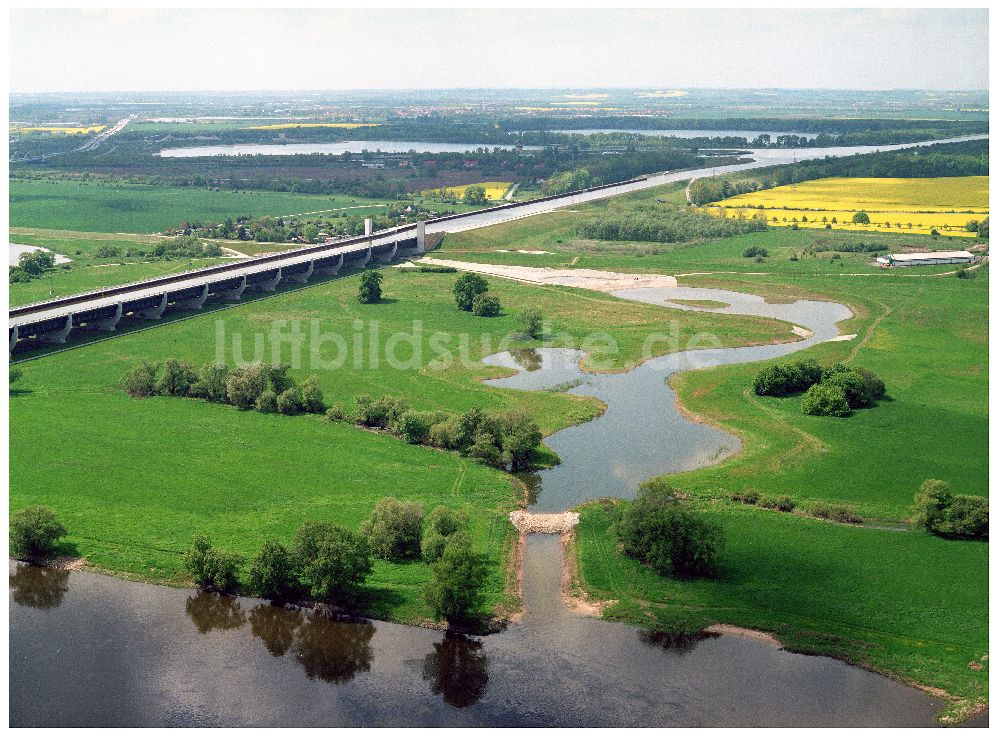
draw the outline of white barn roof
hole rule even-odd
[[[967,251],[936,251],[938,252],[918,253],[907,253],[891,254],[887,256],[897,262],[931,260],[956,259],[973,259],[974,255]]]

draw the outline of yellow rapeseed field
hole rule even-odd
[[[461,186],[457,186],[425,191],[422,194],[426,196],[432,196],[439,195],[443,190],[449,197],[462,198],[467,187],[478,185],[484,187],[487,200],[501,200],[510,187],[512,183],[508,182],[483,182]]]
[[[955,236],[974,236],[964,228],[970,220],[982,220],[989,215],[988,176],[933,178],[825,178],[744,194],[705,206],[706,211],[722,217],[746,218],[755,217],[767,218],[769,225],[824,228],[829,224],[832,229],[930,234],[931,228]],[[870,224],[853,224],[854,214],[864,211],[869,217]]]
[[[268,130],[298,128],[328,128],[355,129],[365,127],[374,127],[381,124],[376,123],[284,123],[280,124],[271,124],[249,127],[244,130]]]
[[[11,133],[59,133],[69,135],[81,135],[95,133],[99,133],[107,127],[104,123],[90,126],[13,126],[9,129]]]

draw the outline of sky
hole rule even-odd
[[[779,10],[730,9],[588,10],[553,9],[459,10],[445,9],[343,10],[51,9],[10,10],[10,92],[305,90],[433,88],[559,88],[568,87],[685,88],[988,89],[988,16],[986,10],[881,9]]]

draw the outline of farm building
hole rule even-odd
[[[883,267],[952,264],[968,264],[973,262],[975,258],[973,254],[967,251],[938,251],[940,252],[891,254],[877,257],[876,262]]]

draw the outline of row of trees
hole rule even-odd
[[[705,213],[680,207],[665,207],[661,205],[637,204],[618,210],[609,209],[606,214],[580,224],[577,228],[577,236],[590,239],[670,243],[719,238],[767,230],[767,219],[720,219]]]
[[[143,398],[157,395],[200,398],[210,402],[230,404],[240,409],[288,415],[307,413],[322,413],[326,410],[318,376],[312,375],[300,384],[288,375],[289,365],[276,366],[259,363],[252,363],[231,369],[224,364],[210,363],[198,368],[189,363],[169,357],[160,364],[142,363],[128,370],[121,380],[126,393],[132,397]]]
[[[989,176],[988,141],[970,141],[950,144],[941,144],[905,150],[864,154],[838,158],[826,158],[760,169],[751,174],[743,173],[698,179],[691,183],[689,190],[692,202],[697,205],[704,205],[738,195],[809,180],[832,177],[903,178],[973,176]]]
[[[538,426],[528,414],[518,411],[488,412],[476,406],[461,414],[454,414],[442,411],[420,411],[411,409],[406,399],[399,396],[383,396],[376,398],[366,395],[355,396],[355,411],[349,412],[339,405],[331,407],[327,412],[329,420],[347,420],[362,426],[388,431],[410,443],[457,451],[490,466],[518,471],[529,468],[543,435]]]
[[[481,557],[475,552],[469,531],[467,513],[438,506],[425,520],[422,504],[386,498],[378,502],[357,533],[327,521],[307,521],[300,526],[289,545],[269,538],[249,564],[246,589],[252,594],[279,602],[287,602],[306,598],[343,607],[357,606],[366,580],[373,573],[375,559],[397,562],[421,559],[431,566],[432,578],[425,588],[425,596],[436,616],[452,622],[465,620],[479,608],[488,571]],[[200,533],[195,535],[184,557],[185,566],[200,586],[222,592],[235,592],[241,589],[241,575],[245,562],[242,556],[216,548],[208,536]]]

